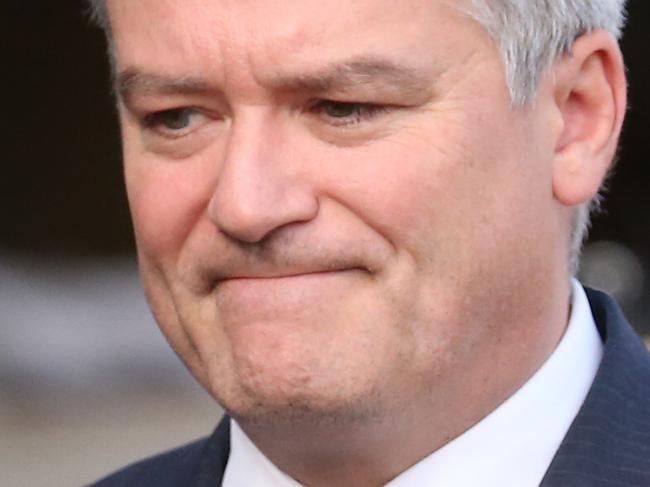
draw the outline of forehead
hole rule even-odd
[[[467,10],[466,2],[462,0],[255,0],[185,0],[181,2],[173,0],[106,0],[111,21],[120,23],[131,19],[130,27],[169,29],[179,25],[199,27],[209,25],[221,31],[245,33],[290,33],[298,27],[315,32],[326,33],[330,28],[344,25],[362,27],[357,23],[362,19],[364,24],[372,24],[378,21],[391,20],[395,27],[405,19],[435,19],[452,9]],[[146,26],[140,22],[144,19],[150,20]],[[388,29],[390,22],[383,26]]]
[[[186,67],[194,63],[203,73],[211,64],[283,66],[290,67],[291,63],[320,62],[326,63],[335,60],[344,52],[351,57],[379,53],[397,58],[411,56],[415,47],[435,49],[436,56],[427,56],[422,62],[455,57],[460,46],[445,41],[453,35],[468,47],[477,36],[485,43],[484,33],[465,13],[465,2],[457,0],[184,0],[108,0],[108,8],[116,44],[118,65],[156,65],[163,69],[181,61]]]

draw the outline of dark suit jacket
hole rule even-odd
[[[587,290],[592,311],[605,346],[603,358],[590,392],[560,447],[542,483],[542,487],[612,487],[650,486],[650,357],[643,343],[628,324],[615,302],[601,292]],[[221,485],[229,453],[229,422],[225,417],[210,437],[133,465],[93,485],[93,487],[217,487]]]

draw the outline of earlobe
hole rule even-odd
[[[599,30],[582,35],[574,44],[571,53],[564,56],[554,66],[554,89],[555,101],[562,117],[563,125],[556,144],[553,167],[553,189],[555,198],[564,205],[573,206],[589,201],[597,192],[614,158],[626,108],[626,85],[623,61],[618,44],[611,34]]]

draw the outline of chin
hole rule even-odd
[[[236,420],[247,425],[255,425],[259,427],[271,427],[282,424],[295,426],[302,425],[309,425],[314,426],[322,424],[356,424],[368,417],[367,408],[360,403],[356,404],[345,401],[333,401],[329,398],[325,400],[321,397],[307,397],[303,394],[299,396],[269,398],[265,396],[256,396],[254,402],[248,402],[245,406],[240,402],[231,407],[224,407],[227,413]]]
[[[284,366],[279,363],[267,363],[263,366],[240,363],[230,369],[232,373],[216,375],[210,383],[210,392],[231,417],[245,424],[269,427],[280,424],[303,425],[331,424],[335,423],[346,424],[362,422],[375,415],[372,405],[378,403],[372,399],[377,396],[377,387],[372,385],[372,381],[354,380],[343,374],[337,374],[335,370],[307,370],[304,365],[299,367]]]
[[[241,390],[238,394],[217,396],[217,399],[228,414],[239,422],[250,426],[265,427],[270,427],[289,424],[295,427],[300,425],[339,424],[358,424],[365,421],[374,415],[365,396],[366,401],[354,395],[347,396],[340,391],[334,395],[328,394],[324,391],[290,391],[266,390]]]

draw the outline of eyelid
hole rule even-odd
[[[140,122],[143,129],[156,135],[170,139],[181,138],[190,134],[194,131],[198,129],[206,123],[209,116],[203,111],[193,107],[178,107],[155,111],[146,114],[142,117]],[[194,123],[185,128],[177,129],[171,129],[163,126],[162,118],[167,115],[188,110],[190,119],[199,116],[202,118],[201,122]]]
[[[314,102],[309,110],[318,112],[323,118],[327,118],[329,123],[334,126],[343,128],[357,125],[365,121],[369,121],[377,116],[390,110],[395,107],[390,105],[368,102],[347,101],[332,99],[321,99]],[[324,113],[325,107],[328,103],[331,104],[345,105],[356,108],[356,114],[349,117],[332,117]]]

